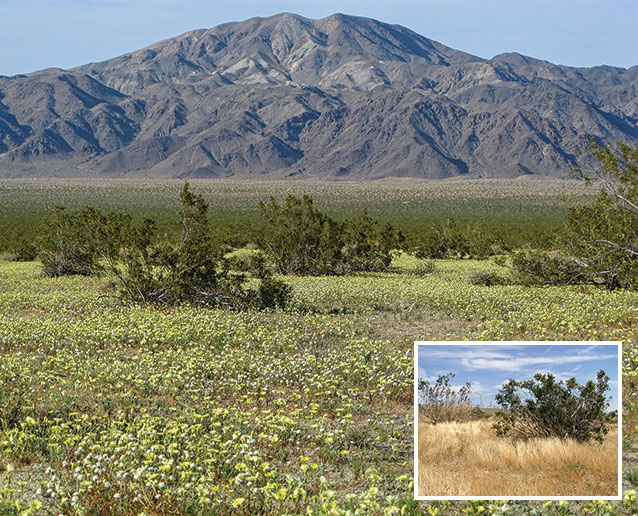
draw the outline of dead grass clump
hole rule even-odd
[[[616,496],[618,491],[617,460],[617,427],[613,427],[602,444],[594,442],[581,443],[571,440],[561,440],[557,438],[538,438],[525,441],[496,436],[491,426],[491,421],[474,421],[463,423],[441,423],[434,426],[422,419],[419,423],[418,444],[419,476],[418,481],[419,495],[428,496]]]

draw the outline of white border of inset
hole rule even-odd
[[[421,500],[622,500],[622,494],[622,354],[622,342],[618,341],[414,341],[414,375],[413,380],[414,394],[414,410],[413,417],[414,439],[414,500]],[[601,345],[616,346],[618,355],[618,485],[618,496],[548,496],[433,496],[418,496],[418,489],[418,349],[419,345],[485,345],[593,345]]]

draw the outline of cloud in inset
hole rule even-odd
[[[532,357],[494,358],[462,358],[461,365],[468,370],[485,369],[509,371],[518,371],[526,367],[543,364],[551,364],[555,365],[569,363],[574,363],[586,361],[595,361],[615,358],[615,355],[581,355],[570,357],[544,356]]]

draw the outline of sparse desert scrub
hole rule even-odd
[[[419,463],[418,494],[422,496],[616,496],[618,492],[618,473],[617,456],[618,430],[615,424],[601,445],[594,442],[585,443],[555,438],[540,438],[520,440],[496,436],[490,420],[433,424],[421,418],[418,431],[418,453]]]

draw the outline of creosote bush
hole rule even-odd
[[[537,437],[557,437],[563,439],[571,438],[582,443],[591,439],[601,442],[609,430],[609,425],[615,415],[605,412],[609,404],[606,394],[609,389],[609,377],[601,370],[597,373],[596,382],[591,380],[582,385],[572,378],[564,382],[558,380],[551,374],[537,373],[532,380],[520,381],[512,379],[505,383],[496,395],[496,402],[508,412],[498,412],[494,428],[498,435],[527,439]]]
[[[500,257],[495,260],[499,264],[510,267],[513,271],[511,282],[524,285],[563,285],[592,283],[585,273],[582,262],[575,257],[567,255],[562,250],[554,250],[536,249],[528,246],[512,252],[509,257]]]
[[[504,285],[508,283],[509,279],[504,276],[503,275],[493,271],[473,271],[470,276],[470,284],[478,286],[489,286]]]
[[[381,228],[365,211],[357,217],[341,222],[335,220],[315,208],[312,198],[305,194],[301,199],[289,194],[282,206],[272,196],[269,203],[260,203],[261,212],[266,222],[265,230],[259,241],[259,246],[274,265],[276,271],[283,274],[308,275],[338,275],[360,271],[382,271],[387,269],[391,262],[394,250],[399,248],[404,237],[389,224]]]
[[[419,380],[418,391],[419,389],[419,411],[423,415],[431,422],[435,424],[442,422],[459,421],[473,419],[475,413],[470,403],[471,385],[468,383],[458,389],[453,388],[451,381],[455,377],[454,373],[447,373],[449,374],[439,376],[433,384],[426,380]]]
[[[510,260],[522,283],[559,284],[597,284],[610,289],[623,288],[638,289],[638,145],[634,148],[624,142],[617,142],[616,150],[590,142],[589,151],[598,163],[594,171],[576,170],[575,174],[589,184],[595,181],[603,186],[597,198],[582,206],[573,206],[569,209],[565,229],[551,251],[525,249],[514,252]]]
[[[580,169],[575,173],[589,184],[595,181],[601,182],[603,186],[597,198],[585,206],[571,208],[568,213],[566,246],[568,253],[581,261],[586,275],[594,281],[611,289],[618,288],[638,289],[638,144],[635,148],[618,140],[615,151],[608,145],[602,147],[591,141],[589,151],[597,160],[598,166],[591,171]]]
[[[91,206],[77,212],[66,213],[63,209],[55,210],[45,237],[52,250],[51,257],[43,252],[43,263],[48,275],[75,274],[87,274],[104,269],[114,276],[119,287],[119,295],[124,301],[148,304],[171,305],[186,303],[236,309],[250,307],[261,309],[270,308],[284,308],[291,294],[291,288],[281,280],[273,278],[260,261],[256,266],[257,286],[248,286],[247,275],[231,272],[229,263],[222,258],[223,248],[213,242],[208,215],[208,207],[202,196],[194,194],[186,182],[180,194],[182,206],[178,216],[179,236],[177,242],[159,238],[154,220],[146,219],[135,225],[130,216],[118,213],[104,214]]]
[[[284,308],[290,296],[291,288],[282,281],[271,277],[265,268],[261,267],[258,272],[259,287],[246,287],[247,277],[243,274],[232,273],[228,262],[222,259],[222,249],[213,243],[208,216],[208,207],[202,196],[194,194],[186,182],[180,196],[182,204],[178,223],[181,230],[177,244],[165,241],[153,244],[154,224],[150,221],[145,221],[142,228],[135,228],[129,223],[122,225],[114,241],[124,244],[118,251],[118,246],[113,246],[103,256],[124,287],[120,290],[126,299],[139,302],[174,305],[185,302],[213,306],[220,306],[236,309],[250,307],[262,309],[269,308]],[[118,274],[120,263],[124,269],[124,274]],[[100,227],[109,228],[108,219]]]
[[[99,269],[97,246],[97,242],[90,229],[92,226],[91,222],[94,211],[91,207],[80,210],[67,210],[63,207],[58,206],[53,209],[43,227],[39,239],[39,258],[43,265],[43,271],[46,276],[89,275]]]
[[[34,261],[38,256],[38,247],[36,242],[28,239],[23,237],[12,250],[13,252],[13,260],[22,262],[25,261]]]
[[[420,240],[413,247],[416,256],[420,258],[436,259],[455,258],[462,258],[483,259],[493,255],[500,250],[497,237],[493,231],[489,231],[480,221],[472,220],[463,227],[459,226],[454,218],[449,218],[444,225],[434,224],[431,231],[424,234]]]

